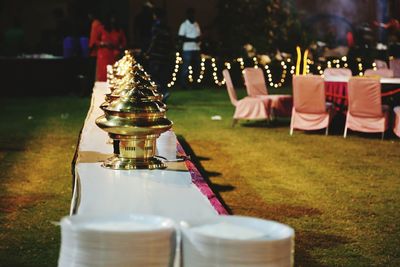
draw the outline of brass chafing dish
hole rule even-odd
[[[143,69],[139,64],[135,64],[130,66],[128,70],[130,71],[118,82],[113,84],[118,84],[118,87],[114,89],[110,93],[105,95],[105,102],[101,106],[102,109],[114,101],[125,95],[128,91],[132,89],[133,84],[143,94],[151,100],[157,101],[161,101],[163,97],[162,94],[158,93],[156,84],[150,79],[150,77]]]
[[[166,118],[166,105],[159,100],[163,97],[156,90],[149,79],[136,70],[131,65],[128,82],[124,88],[120,90],[118,98],[114,99],[110,98],[111,102],[106,105],[101,105],[105,114],[97,119],[96,123],[100,128],[109,133],[110,138],[114,140],[114,156],[103,163],[104,167],[112,169],[121,169],[125,170],[138,169],[155,169],[166,168],[165,164],[155,157],[156,140],[160,134],[168,130],[172,127],[172,122]]]

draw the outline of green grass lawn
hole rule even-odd
[[[275,124],[244,122],[231,129],[233,109],[223,88],[187,91],[173,91],[169,103],[168,117],[174,121],[174,131],[188,143],[196,156],[200,168],[210,181],[213,188],[221,197],[233,214],[248,215],[276,220],[291,225],[296,231],[296,266],[400,266],[400,163],[400,140],[393,138],[382,141],[375,135],[359,135],[352,133],[346,140],[340,135],[325,136],[321,133],[311,133],[295,132],[294,136],[289,136],[289,120],[280,120]],[[71,177],[70,166],[80,129],[88,109],[89,98],[67,97],[29,98],[22,99],[8,98],[0,100],[2,123],[0,130],[0,266],[56,266],[60,241],[59,228],[51,223],[68,214],[71,194]],[[222,115],[222,121],[211,121],[213,115]]]

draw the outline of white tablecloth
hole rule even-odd
[[[348,82],[350,77],[342,76],[337,76],[333,77],[325,78],[325,81],[330,82]],[[400,84],[400,78],[381,78],[380,80],[382,84]]]
[[[127,171],[111,170],[101,167],[101,162],[90,162],[83,160],[83,154],[91,154],[106,158],[108,154],[112,154],[112,145],[107,143],[109,138],[107,134],[95,125],[95,119],[104,113],[99,107],[104,100],[104,96],[108,91],[107,83],[96,83],[93,92],[91,104],[82,132],[77,152],[78,156],[75,165],[75,178],[73,196],[71,206],[71,214],[103,214],[140,213],[151,214],[168,217],[177,220],[190,220],[218,215],[216,211],[208,199],[193,182],[189,171],[157,170],[149,170]]]

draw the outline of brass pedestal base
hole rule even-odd
[[[114,156],[104,161],[102,165],[103,167],[116,170],[116,169],[121,170],[128,170],[149,169],[165,169],[167,166],[163,162],[156,158],[141,159],[125,158],[120,158],[116,156]]]

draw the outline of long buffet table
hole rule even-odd
[[[133,213],[150,214],[168,217],[177,220],[190,220],[223,214],[227,214],[227,212],[193,164],[189,161],[169,164],[166,170],[139,170],[131,171],[106,169],[101,166],[101,161],[112,155],[112,146],[106,133],[96,126],[95,119],[104,113],[99,107],[104,100],[104,96],[108,91],[107,83],[96,83],[93,91],[91,104],[80,137],[73,166],[73,193],[70,214],[107,215],[126,213]],[[178,142],[178,149],[180,153],[184,153]]]

